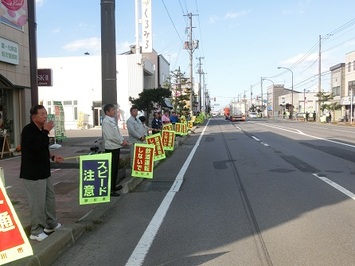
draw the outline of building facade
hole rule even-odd
[[[101,70],[101,56],[84,55],[76,57],[48,58],[38,58],[38,69],[52,69],[53,77],[53,84],[51,87],[47,86],[39,86],[39,100],[47,109],[50,114],[54,114],[53,101],[60,101],[63,105],[65,120],[65,129],[89,128],[101,126],[102,114],[102,93]],[[167,78],[169,75],[169,64],[166,60],[162,60],[159,69],[157,64],[159,57],[155,51],[149,55],[149,58],[155,58],[155,64],[151,62],[146,54],[137,54],[132,51],[117,56],[116,60],[117,76],[117,99],[112,99],[112,103],[118,103],[118,122],[123,127],[130,115],[129,111],[131,104],[128,97],[137,98],[144,89],[152,89],[158,87],[158,75]]]
[[[29,32],[27,20],[27,11],[26,5],[16,11],[9,12],[5,4],[1,4],[0,7],[0,129],[7,131],[9,141],[13,147],[20,144],[20,136],[22,128],[30,121],[29,111],[31,106],[30,73],[29,46]],[[22,14],[20,19],[17,13]],[[24,15],[26,19],[22,19]]]

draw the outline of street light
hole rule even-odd
[[[292,118],[293,110],[293,105],[294,107],[293,102],[293,71],[291,69],[284,67],[278,67],[278,69],[285,69],[291,72],[292,76],[292,89],[291,102],[292,108],[291,106],[290,118]]]

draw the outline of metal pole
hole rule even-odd
[[[304,90],[304,114],[306,112],[305,107],[305,98],[306,100],[305,93],[305,88]]]
[[[193,48],[192,31],[192,13],[189,13],[188,15],[190,22],[190,31],[189,42],[190,60],[190,82],[191,86],[190,101],[191,113],[191,117],[193,114],[193,95],[194,91],[193,86]]]
[[[101,37],[102,77],[102,106],[109,103],[117,105],[117,92],[116,59],[116,49],[115,26],[115,0],[101,0]]]
[[[31,95],[31,102],[32,106],[39,104],[38,93],[37,68],[37,49],[36,32],[37,26],[35,12],[35,0],[28,0],[28,20],[29,26],[28,24],[29,30],[29,49],[30,69],[30,73]]]
[[[351,89],[351,102],[350,100],[351,105],[350,108],[351,106],[350,111],[350,123],[352,126],[353,120],[353,89]]]
[[[321,109],[320,108],[321,86],[321,39],[322,39],[320,34],[319,37],[319,58],[318,75],[319,75],[318,80],[318,95],[319,93],[318,102],[318,122],[320,122],[320,113]]]

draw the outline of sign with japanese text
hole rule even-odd
[[[188,129],[192,129],[193,127],[193,121],[188,121]]]
[[[173,151],[175,147],[175,131],[162,130],[162,142],[164,150],[166,150]]]
[[[51,86],[53,85],[52,78],[52,69],[38,69],[37,72],[37,80],[38,86]]]
[[[188,128],[187,127],[187,123],[182,123],[181,128],[181,134],[185,136],[186,135],[187,135]]]
[[[80,180],[79,193],[80,205],[101,203],[110,201],[111,181],[110,183],[111,175],[111,153],[103,153],[100,154],[80,156]]]
[[[22,258],[33,255],[33,250],[19,220],[10,200],[7,195],[3,184],[0,178],[0,265],[2,265]]]
[[[154,161],[153,162],[154,156],[154,154],[155,146],[151,144],[143,144],[137,143],[135,144],[134,145],[134,154],[133,158],[132,171],[131,175],[135,177],[148,178],[152,179],[153,177]]]
[[[15,65],[18,65],[19,63],[19,47],[17,43],[16,43],[0,37],[0,61],[8,63]]]
[[[151,144],[155,146],[154,159],[152,160],[156,161],[161,160],[166,158],[165,152],[163,147],[161,135],[159,134],[153,134],[155,135],[147,136],[146,139],[147,144]]]
[[[167,130],[172,131],[174,130],[173,127],[172,123],[166,123],[168,124],[163,124],[163,130]]]
[[[183,123],[175,123],[175,133],[178,135],[182,135],[182,127]]]
[[[55,111],[55,134],[56,140],[62,140],[66,139],[65,126],[65,122],[64,109],[61,101],[53,101],[53,103]]]
[[[145,53],[151,53],[152,51],[152,17],[151,0],[143,0],[142,3],[142,52]]]

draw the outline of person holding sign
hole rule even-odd
[[[107,153],[112,153],[111,166],[111,196],[118,197],[120,195],[116,187],[118,172],[118,168],[120,153],[120,148],[123,146],[127,146],[128,142],[124,139],[117,125],[115,117],[116,111],[116,107],[112,104],[106,104],[104,107],[105,116],[102,123],[102,132],[104,141],[105,151]]]
[[[152,126],[152,134],[155,134],[160,133],[160,132],[162,128],[162,121],[161,121],[159,112],[154,112],[154,117],[151,124]]]
[[[137,117],[138,113],[138,109],[135,105],[130,108],[130,112],[131,116],[127,121],[127,127],[129,135],[129,142],[133,144],[130,148],[131,162],[132,163],[133,162],[134,148],[134,144],[137,143],[144,143],[146,135],[146,131],[142,123]]]
[[[42,241],[49,236],[45,233],[51,233],[62,225],[58,222],[56,216],[55,194],[51,178],[50,163],[50,159],[54,162],[59,163],[63,161],[63,157],[51,154],[49,150],[49,139],[48,134],[53,129],[54,125],[53,121],[47,122],[47,111],[43,105],[35,105],[30,109],[31,122],[23,128],[21,136],[21,163],[20,176],[23,180],[30,208],[31,216],[31,233],[30,240]]]

